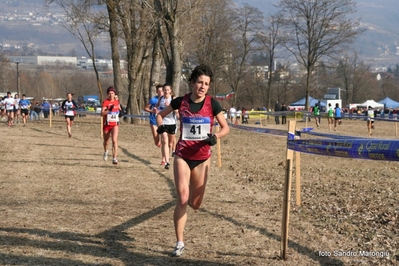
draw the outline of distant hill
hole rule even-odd
[[[61,51],[70,51],[74,49],[80,49],[81,44],[70,34],[63,29],[60,30],[60,26],[52,27],[52,26],[43,24],[39,26],[33,26],[32,23],[26,22],[17,22],[19,23],[8,24],[6,25],[0,24],[0,34],[1,32],[0,42],[5,45],[7,44],[16,45],[22,49],[23,49],[29,45],[34,45],[34,48],[40,49],[43,52],[53,54],[57,54]],[[14,50],[16,48],[11,45],[10,49]]]
[[[396,47],[399,46],[399,18],[398,14],[399,10],[398,5],[398,0],[386,0],[382,1],[372,0],[357,0],[356,2],[357,10],[353,17],[360,18],[363,26],[367,27],[367,31],[363,35],[359,37],[355,43],[354,48],[359,54],[360,58],[366,61],[371,62],[375,65],[394,65],[399,63],[399,56],[395,54],[398,52]],[[273,13],[277,10],[273,5],[277,5],[280,0],[234,0],[235,3],[242,4],[247,3],[252,6],[256,7],[266,15],[266,16]]]
[[[366,32],[360,37],[356,43],[356,47],[362,57],[370,59],[373,58],[391,60],[399,62],[399,56],[395,55],[398,52],[396,48],[399,44],[399,32],[398,28],[399,22],[398,9],[398,2],[395,0],[373,1],[369,0],[359,0],[357,4],[357,14],[368,28]]]
[[[52,14],[62,14],[63,11],[55,5],[50,6],[50,9],[45,9],[44,0],[10,0],[8,1],[0,1],[0,43],[10,43],[22,45],[27,45],[33,42],[42,52],[55,54],[67,51],[68,55],[75,53],[82,55],[86,54],[79,41],[67,31],[60,26],[46,22],[37,23],[35,27],[31,21],[3,21],[6,19],[29,14],[35,16],[47,16],[49,11]],[[395,54],[398,52],[396,47],[399,46],[399,31],[398,0],[386,0],[382,1],[372,0],[356,0],[357,4],[357,12],[354,16],[361,19],[363,27],[367,27],[367,31],[359,37],[354,45],[354,49],[358,52],[361,59],[372,63],[376,66],[393,66],[399,63],[399,56]],[[275,12],[276,8],[273,6],[278,4],[279,0],[233,0],[239,5],[245,3],[258,8],[266,16]],[[105,48],[99,52],[103,55],[109,54],[109,49]]]
[[[46,6],[44,0],[10,0],[8,1],[0,1],[0,52],[3,45],[3,51],[17,53],[21,50],[28,51],[34,53],[40,53],[40,55],[67,55],[72,56],[87,55],[81,43],[70,33],[58,24],[58,19],[63,17],[63,10],[56,5]],[[96,51],[102,56],[109,56],[109,49]],[[30,47],[34,49],[26,49]]]

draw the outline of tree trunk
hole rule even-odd
[[[173,22],[169,21],[166,25],[167,30],[170,44],[171,54],[171,60],[167,66],[167,78],[166,82],[173,84],[173,89],[174,95],[179,95],[180,91],[181,68],[181,60],[180,56],[181,52],[181,46],[178,39],[177,35],[178,29],[177,30],[178,24],[178,18],[174,17]]]
[[[121,76],[120,59],[118,45],[118,35],[117,20],[117,16],[115,2],[112,0],[107,0],[106,4],[109,17],[110,28],[109,29],[111,44],[111,49],[113,64],[113,69],[114,85],[117,92],[119,92],[123,89],[122,86]],[[122,98],[119,98],[121,102],[122,102]]]
[[[153,39],[152,61],[151,68],[150,85],[149,83],[148,92],[149,98],[148,100],[152,98],[155,94],[155,86],[158,84],[163,84],[164,82],[160,80],[160,72],[161,62],[160,47],[158,34],[156,34]]]
[[[309,111],[309,96],[311,80],[311,68],[309,67],[308,66],[307,71],[306,85],[305,102],[305,110]]]

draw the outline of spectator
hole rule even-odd
[[[239,107],[238,106],[236,113],[236,122],[234,123],[238,124],[241,119],[242,113],[242,109],[241,111]]]
[[[236,111],[235,107],[234,106],[230,106],[232,107],[229,109],[229,115],[230,121],[233,125],[235,123]]]
[[[280,112],[281,111],[281,107],[279,103],[278,102],[277,100],[275,103],[274,111],[276,112]],[[280,124],[279,117],[276,113],[275,118],[275,120],[276,124]]]
[[[321,127],[320,126],[320,112],[319,105],[320,104],[316,103],[313,109],[313,113],[314,115],[317,128]]]
[[[289,110],[287,108],[285,104],[286,103],[283,103],[281,109],[281,111],[285,112]],[[282,115],[282,124],[286,124],[286,113],[285,113],[283,114]]]
[[[50,109],[50,104],[46,99],[42,104],[42,109],[44,117],[44,118],[48,118],[49,117]]]
[[[60,106],[56,103],[51,102],[51,104],[53,116],[58,115],[59,107]]]
[[[242,108],[242,124],[248,124],[249,114],[248,116],[248,111],[244,108]]]
[[[40,120],[40,114],[42,109],[41,108],[38,101],[37,100],[34,106],[31,106],[30,119],[31,120]]]
[[[222,111],[226,121],[228,120],[228,111],[227,110],[223,108]]]

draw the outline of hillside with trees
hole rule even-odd
[[[389,72],[383,74],[381,80],[377,81],[368,61],[364,60],[351,42],[356,40],[357,34],[362,28],[351,22],[346,24],[347,38],[342,38],[343,27],[336,23],[354,18],[353,12],[343,13],[339,19],[325,17],[328,22],[320,24],[316,19],[311,31],[318,32],[319,36],[307,36],[309,43],[318,42],[332,45],[328,50],[315,46],[312,61],[303,61],[308,55],[291,39],[293,31],[302,29],[293,23],[282,5],[275,7],[276,12],[267,16],[256,7],[249,5],[238,5],[230,0],[156,1],[142,5],[140,1],[124,1],[108,0],[101,4],[94,4],[90,1],[75,1],[55,0],[46,2],[54,9],[48,24],[57,17],[57,23],[47,27],[63,29],[63,37],[69,36],[83,48],[84,55],[94,60],[103,56],[103,47],[108,45],[110,55],[113,60],[113,79],[105,78],[97,71],[85,71],[58,66],[57,72],[50,66],[28,72],[21,64],[20,85],[24,92],[37,98],[46,97],[51,94],[63,96],[68,90],[74,92],[79,89],[83,94],[101,94],[105,87],[113,82],[130,113],[137,115],[154,92],[154,85],[167,82],[173,84],[176,95],[182,95],[188,91],[187,78],[193,66],[203,63],[211,66],[214,71],[215,81],[211,88],[211,95],[221,95],[235,93],[233,97],[221,103],[226,109],[231,105],[248,109],[263,107],[271,108],[274,101],[290,103],[307,95],[321,99],[328,87],[342,87],[345,91],[343,101],[344,105],[369,99],[379,100],[387,96],[399,100],[394,92],[398,89],[398,65],[392,65]],[[15,91],[16,77],[15,66],[9,64],[4,56],[10,53],[24,55],[52,54],[36,48],[23,45],[22,49],[4,50],[2,66],[4,73],[1,81],[5,90]],[[323,5],[309,7],[318,12],[355,3],[350,0],[317,1]],[[64,40],[64,55],[83,55],[72,46],[66,48],[68,42]],[[119,62],[122,58],[126,62],[127,78],[123,76]],[[304,0],[295,0],[300,4],[309,4]],[[87,80],[83,82],[79,75],[85,75]],[[37,42],[41,39],[37,30]],[[289,4],[294,1],[280,1]],[[46,80],[39,85],[38,80]],[[69,75],[70,81],[65,81]]]

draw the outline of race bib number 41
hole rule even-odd
[[[200,140],[204,140],[208,138],[207,134],[211,132],[211,121],[209,117],[183,117],[182,120],[183,123],[182,128],[182,139],[185,140],[191,141]]]

